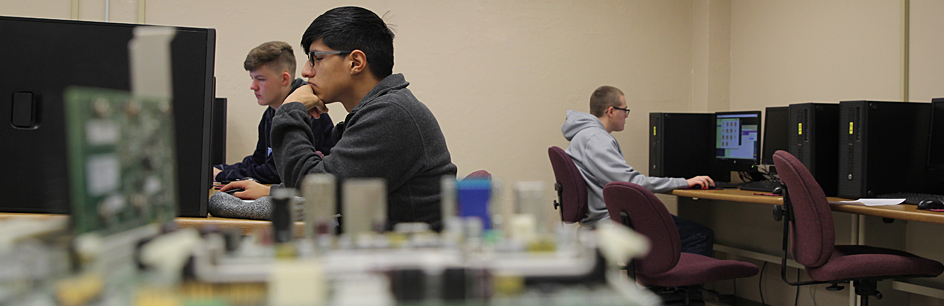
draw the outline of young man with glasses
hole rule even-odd
[[[282,181],[277,170],[273,156],[270,135],[273,116],[284,100],[292,91],[307,84],[302,78],[295,78],[296,62],[292,47],[288,43],[280,41],[270,41],[259,45],[251,50],[244,61],[244,67],[249,73],[252,80],[249,87],[253,92],[258,104],[266,107],[258,126],[258,139],[256,148],[253,154],[244,158],[241,162],[229,165],[224,164],[213,166],[214,181],[223,182],[234,181],[250,177],[263,184],[278,184]],[[330,117],[326,114],[312,120],[306,124],[313,137],[314,149],[327,156],[334,145],[334,141],[331,135],[334,125]],[[249,180],[230,184],[220,189],[223,191],[235,188],[245,189],[233,195],[245,199],[255,199],[269,194],[269,187],[259,184],[252,184]]]
[[[311,173],[331,173],[341,181],[348,178],[382,178],[386,180],[388,196],[388,229],[398,222],[426,222],[434,229],[441,229],[440,180],[445,175],[456,176],[456,167],[452,162],[442,131],[432,112],[406,88],[409,84],[402,74],[393,74],[393,34],[383,20],[373,12],[359,7],[338,7],[315,18],[303,35],[301,45],[309,54],[309,61],[303,66],[302,75],[308,78],[308,86],[301,86],[285,99],[285,103],[277,110],[273,122],[272,137],[275,160],[285,186],[298,188],[304,177]],[[326,113],[326,104],[339,102],[348,113],[344,121],[336,126],[334,136],[337,141],[331,155],[322,157],[314,153],[311,133],[304,123],[309,113],[317,117]],[[359,218],[367,216],[344,216],[344,218]]]
[[[585,181],[588,188],[588,215],[579,222],[583,225],[590,225],[609,217],[603,198],[603,189],[606,184],[616,181],[625,181],[640,185],[655,193],[696,186],[709,186],[715,184],[709,176],[697,176],[689,179],[675,178],[648,177],[640,173],[627,163],[617,141],[610,133],[624,130],[625,123],[630,111],[627,107],[626,99],[622,91],[612,86],[601,86],[594,91],[590,99],[590,114],[576,111],[568,110],[565,122],[562,127],[563,135],[570,143],[565,152],[571,156]],[[683,252],[712,256],[713,234],[711,229],[690,221],[685,220],[673,215],[680,236]]]

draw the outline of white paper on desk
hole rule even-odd
[[[889,198],[861,198],[854,201],[830,201],[829,204],[863,204],[866,206],[878,206],[897,205],[902,203],[906,200],[903,198],[897,198],[893,199]]]

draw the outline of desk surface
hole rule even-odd
[[[886,206],[867,206],[859,204],[830,204],[833,211],[881,217],[886,218],[944,224],[944,213],[918,210],[916,205],[907,205],[909,204]],[[720,200],[737,202],[756,203],[773,205],[782,204],[784,198],[780,196],[769,196],[755,195],[756,191],[747,191],[735,189],[694,190],[688,189],[679,189],[670,192],[671,195],[701,199]],[[828,201],[848,201],[849,199],[829,197]]]
[[[245,234],[270,230],[271,226],[271,221],[211,217],[206,218],[188,217],[179,217],[175,219],[176,224],[182,228],[194,228],[199,229],[208,227],[225,228],[236,228]],[[63,219],[68,218],[68,215],[54,214],[24,213],[0,213],[0,220],[16,218],[24,218],[40,220],[47,219]],[[299,237],[304,233],[304,222],[296,222],[294,226],[295,235]]]

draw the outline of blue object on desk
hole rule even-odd
[[[489,205],[491,193],[491,179],[464,179],[456,183],[457,194],[458,212],[459,216],[464,218],[469,217],[477,217],[481,219],[483,225],[483,229],[488,230],[492,227],[489,214]]]

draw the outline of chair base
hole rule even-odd
[[[668,287],[650,286],[648,289],[657,294],[662,300],[662,305],[689,305],[694,306],[705,305],[704,299],[702,293],[703,289],[698,286],[676,287]]]

